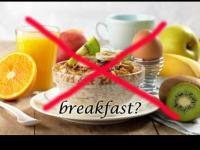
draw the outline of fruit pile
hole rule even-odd
[[[200,43],[197,37],[188,27],[180,25],[171,25],[162,31],[159,37],[163,47],[164,57],[164,66],[160,74],[162,76],[168,77],[168,79],[163,82],[160,88],[159,95],[160,99],[171,109],[175,112],[180,115],[180,121],[192,121],[200,116],[200,63],[197,61],[200,61]]]

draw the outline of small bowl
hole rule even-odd
[[[82,106],[95,105],[99,102],[101,102],[101,105],[105,105],[110,101],[109,105],[119,105],[124,104],[130,101],[134,95],[135,94],[131,92],[113,81],[102,75],[95,78],[95,79],[91,81],[85,86],[80,90],[67,99],[70,104],[75,105],[84,105]],[[65,63],[66,62],[58,62],[53,68],[53,80],[61,92],[63,92],[69,90],[69,89],[80,81],[88,75],[74,75],[60,72],[55,69],[57,65],[61,65]],[[123,75],[117,76],[125,80],[131,84],[138,87],[143,81],[145,72],[145,68],[141,65],[137,63],[133,62],[133,65],[139,67],[138,71],[130,74]]]

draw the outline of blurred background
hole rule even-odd
[[[79,28],[86,32],[89,35],[95,35],[95,24],[99,21],[104,21],[107,16],[111,14],[118,13],[143,14],[147,14],[152,15],[156,17],[156,22],[163,20],[167,20],[168,24],[179,23],[190,26],[190,28],[200,36],[200,2],[0,2],[0,40],[15,40],[15,31],[16,27],[23,25],[27,25],[24,20],[24,17],[28,15],[32,16],[43,24],[57,26],[62,30],[69,28]]]

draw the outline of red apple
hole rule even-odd
[[[60,34],[60,39],[70,48],[75,52],[83,45],[85,44],[87,40],[82,31],[81,31],[77,29],[69,29],[65,31]],[[68,59],[69,57],[65,51],[59,48],[58,50],[57,61],[58,62],[63,61]]]

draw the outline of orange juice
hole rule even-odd
[[[56,63],[57,49],[57,45],[37,31],[33,29],[31,29],[27,27],[29,29],[24,28],[20,29],[17,30],[16,45],[16,47],[17,51],[24,52],[30,55],[35,60],[37,67],[37,74],[35,86],[34,90],[41,91],[46,90],[52,87],[53,86],[52,77],[52,68],[55,63]],[[48,30],[53,32],[54,34],[58,36],[59,34],[57,28],[47,27]]]

